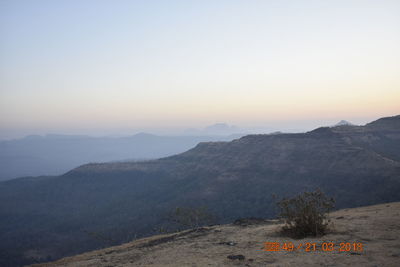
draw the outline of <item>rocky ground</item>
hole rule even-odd
[[[278,231],[282,225],[277,221],[271,220],[247,220],[237,221],[233,224],[207,227],[196,230],[189,230],[177,233],[153,236],[110,248],[90,252],[49,263],[32,265],[36,267],[65,266],[77,267],[82,266],[105,267],[144,266],[289,266],[400,266],[400,202],[349,209],[340,210],[329,214],[332,222],[329,234],[316,238],[294,239],[281,236]],[[265,251],[265,242],[279,242],[280,247],[289,242],[299,249],[274,251]],[[333,251],[324,251],[320,245],[325,242],[334,244]],[[340,251],[340,243],[350,243],[350,251]],[[362,252],[357,244],[362,242]],[[346,250],[345,244],[342,249]]]

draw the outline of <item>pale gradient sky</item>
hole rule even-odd
[[[277,1],[204,1],[106,1],[94,0],[36,1],[2,0],[0,6],[0,139],[29,134],[50,132],[67,133],[116,133],[122,129],[183,129],[189,127],[200,127],[217,122],[225,122],[241,126],[272,126],[285,129],[306,127],[346,119],[360,124],[380,117],[400,114],[400,1],[373,0]]]

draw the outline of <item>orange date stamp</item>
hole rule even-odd
[[[320,251],[331,252],[335,251],[340,252],[363,252],[363,244],[360,242],[342,242],[338,243],[332,242],[324,242],[320,243],[308,242],[300,243],[296,245],[291,242],[264,242],[264,251],[273,252],[286,251],[290,251],[303,250],[307,252]]]

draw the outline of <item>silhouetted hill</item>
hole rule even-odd
[[[275,215],[274,193],[281,197],[318,187],[336,199],[338,208],[359,206],[400,200],[400,137],[399,116],[377,120],[365,126],[352,126],[324,127],[302,134],[249,135],[229,142],[205,142],[184,153],[160,159],[141,162],[125,162],[90,164],[84,165],[58,177],[21,178],[0,183],[0,217],[2,266],[31,263],[35,260],[49,260],[131,240],[134,236],[141,237],[154,234],[154,228],[167,227],[165,216],[172,208],[179,206],[207,206],[219,219],[218,223],[227,223],[239,217],[270,217]]]
[[[398,130],[400,127],[400,115],[395,116],[382,118],[367,124],[366,127],[367,129],[374,130],[374,129],[380,131],[398,131]]]

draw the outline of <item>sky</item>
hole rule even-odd
[[[277,129],[304,129],[345,119],[360,125],[381,117],[400,114],[400,1],[379,0],[273,1],[200,0],[184,1],[128,1],[76,0],[42,1],[0,0],[0,138],[12,138],[30,134],[59,133],[88,134],[116,134],[137,131],[158,131],[171,132],[223,122],[244,127],[273,127]]]

